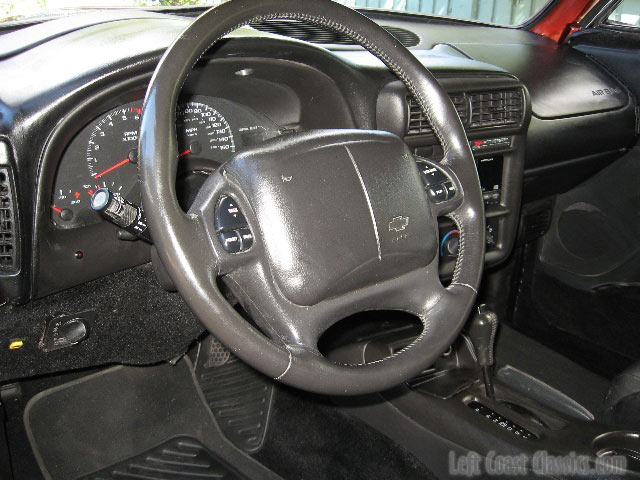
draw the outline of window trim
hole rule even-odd
[[[599,10],[585,27],[586,28],[597,28],[608,29],[614,31],[621,32],[636,33],[640,32],[640,26],[636,26],[627,24],[622,24],[610,23],[607,18],[613,13],[624,0],[608,0],[603,2],[603,6]]]

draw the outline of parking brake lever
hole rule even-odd
[[[494,346],[498,323],[498,319],[496,313],[488,309],[487,305],[480,304],[467,326],[467,333],[473,345],[477,361],[482,371],[486,394],[490,398],[494,398],[494,391],[491,367],[494,365]]]

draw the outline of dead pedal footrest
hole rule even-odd
[[[209,336],[201,345],[200,357],[196,366],[196,376],[203,392],[207,403],[224,435],[237,447],[248,453],[253,453],[261,448],[266,434],[273,393],[273,381],[247,365],[232,354],[214,336]]]

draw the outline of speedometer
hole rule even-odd
[[[178,136],[180,150],[179,156],[190,154],[207,158],[214,158],[235,152],[236,148],[233,132],[226,118],[210,105],[200,101],[191,101],[179,106],[176,113],[176,129]]]

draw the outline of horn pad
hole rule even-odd
[[[316,131],[272,140],[257,148],[240,153],[225,165],[225,174],[242,188],[259,222],[259,235],[264,246],[271,273],[280,290],[289,301],[299,305],[313,305],[327,299],[395,277],[412,270],[428,265],[437,253],[437,228],[414,160],[407,147],[399,137],[385,132],[369,132],[358,130],[333,131],[329,132]]]

